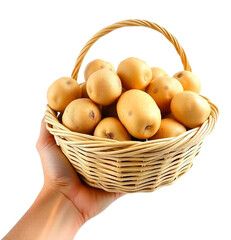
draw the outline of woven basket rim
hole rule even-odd
[[[46,107],[47,109],[45,113],[46,117],[45,116],[45,121],[48,129],[52,134],[65,137],[65,135],[71,136],[72,140],[71,141],[60,139],[61,141],[65,141],[66,143],[75,144],[81,144],[81,142],[88,145],[92,143],[92,146],[105,145],[113,145],[117,146],[117,145],[126,147],[127,146],[132,146],[136,145],[138,147],[142,146],[143,147],[147,147],[155,144],[158,149],[158,144],[161,149],[165,145],[171,144],[171,146],[180,142],[188,138],[188,144],[195,138],[204,138],[212,131],[214,127],[218,117],[219,111],[216,105],[209,101],[209,99],[203,96],[202,97],[206,99],[210,105],[211,111],[209,118],[199,127],[194,128],[190,129],[176,137],[167,138],[151,140],[141,141],[136,140],[126,141],[120,141],[111,139],[103,138],[81,133],[75,132],[70,130],[60,123],[58,119],[57,114],[47,103]],[[79,140],[75,142],[75,137]]]

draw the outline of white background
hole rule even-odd
[[[40,123],[45,111],[47,87],[56,79],[63,76],[70,76],[77,56],[84,44],[100,29],[117,21],[133,18],[146,19],[157,23],[164,27],[176,37],[185,50],[194,72],[202,81],[202,95],[206,96],[218,106],[220,111],[219,120],[213,132],[205,140],[200,153],[196,158],[192,169],[174,184],[160,189],[152,193],[142,193],[128,194],[114,203],[102,213],[85,224],[78,233],[75,239],[154,239],[162,240],[221,239],[231,239],[231,197],[230,115],[231,50],[230,25],[231,19],[228,1],[178,1],[153,1],[140,0],[127,1],[123,0],[111,1],[102,0],[94,1],[85,0],[81,1],[8,1],[0,1],[0,96],[1,112],[0,125],[1,129],[0,142],[1,153],[0,168],[0,237],[4,236],[28,209],[35,199],[43,184],[43,175],[40,160],[35,148],[40,128]],[[150,29],[132,27],[117,30],[99,40],[87,54],[80,71],[78,82],[83,82],[83,69],[89,61],[99,58],[109,61],[116,67],[121,60],[131,56],[138,57],[146,61],[149,65],[162,67],[171,75],[182,69],[181,61],[174,48],[161,34]]]

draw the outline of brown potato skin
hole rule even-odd
[[[114,66],[110,63],[101,59],[96,59],[88,63],[84,71],[84,77],[85,81],[87,81],[91,74],[101,69],[107,69],[113,72],[114,73],[116,73]]]
[[[193,128],[198,127],[203,124],[208,117],[209,117],[211,109],[209,103],[197,93],[190,91],[185,91],[178,94],[172,99],[171,106],[171,111],[175,118],[185,126],[189,128]]]
[[[89,98],[86,88],[86,82],[82,82],[84,83],[80,83],[81,93],[82,93],[81,96],[83,98]]]
[[[139,139],[145,139],[149,138],[155,134],[159,128],[161,121],[161,114],[159,109],[152,97],[145,92],[135,89],[131,89],[122,94],[118,101],[117,106],[117,110],[118,116],[121,122],[132,136]]]
[[[68,77],[62,77],[53,82],[49,87],[47,91],[47,97],[48,105],[54,110],[59,112],[63,112],[68,104],[75,99],[80,98],[81,96],[81,89],[79,85],[76,81],[75,79]]]
[[[81,98],[73,101],[67,106],[64,112],[62,117],[62,121],[63,125],[67,127],[69,129],[76,132],[88,134],[92,134],[92,133],[94,129],[101,119],[101,115],[100,111],[98,107],[94,102],[87,98]]]
[[[153,67],[151,68],[152,72],[152,77],[151,81],[153,81],[160,77],[164,75],[167,75],[168,77],[168,73],[166,71],[159,67]]]
[[[146,89],[146,92],[153,98],[160,109],[163,115],[169,112],[170,110],[170,104],[173,97],[178,93],[183,91],[183,88],[179,81],[166,75],[163,75],[150,83]]]
[[[199,94],[201,90],[201,82],[199,78],[196,75],[189,71],[181,71],[177,73],[172,77],[178,80],[182,84],[184,91],[191,91],[195,92]]]
[[[129,141],[131,140],[131,136],[130,135],[126,129],[118,119],[113,117],[108,117],[103,119],[102,119],[96,127],[94,132],[94,136],[105,138],[112,139],[120,141]]]
[[[161,122],[160,127],[155,135],[150,138],[149,140],[160,139],[164,138],[175,137],[187,131],[185,127],[182,124],[175,120],[170,118],[165,118],[161,120]]]
[[[88,79],[86,87],[87,88],[87,92],[91,100],[98,104],[102,105],[103,106],[109,105],[111,104],[118,99],[122,92],[122,86],[121,82],[119,78],[116,74],[111,71],[107,69],[103,69],[97,71],[92,74],[91,75]]]
[[[145,89],[150,82],[152,78],[152,71],[148,64],[142,60],[137,58],[131,57],[122,61],[119,65],[117,69],[117,73],[121,80],[122,84],[125,89]]]

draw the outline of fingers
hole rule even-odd
[[[45,148],[50,147],[48,146],[56,145],[55,139],[54,138],[52,134],[50,134],[46,127],[45,118],[45,117],[42,119],[40,131],[40,135],[36,144],[36,147],[39,153]]]
[[[37,142],[36,147],[40,156],[44,173],[45,181],[51,183],[56,186],[60,185],[64,190],[65,188],[64,186],[78,185],[81,183],[76,174],[76,173],[70,163],[57,144],[52,134],[50,134],[46,127],[45,116],[41,123],[40,135]]]

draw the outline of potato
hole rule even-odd
[[[159,109],[152,97],[141,90],[133,89],[129,90],[122,94],[118,101],[117,106],[117,110],[118,116],[121,122],[132,136],[139,139],[146,139],[152,136],[156,133],[159,128],[161,120],[161,114]]]
[[[171,111],[176,119],[184,125],[190,128],[194,128],[199,126],[204,123],[207,118],[209,117],[211,109],[209,103],[197,93],[190,91],[185,91],[178,94],[172,99],[171,106]]]
[[[170,104],[173,97],[178,93],[183,91],[183,88],[179,81],[166,75],[163,75],[150,83],[146,89],[146,92],[153,98],[160,109],[162,114],[167,114],[170,110]]]
[[[82,94],[81,93],[82,97],[83,98],[89,98],[86,88],[86,82],[82,82],[84,83],[80,83],[81,92]]]
[[[63,114],[62,121],[63,125],[67,127],[69,129],[76,132],[88,134],[92,134],[92,133],[94,129],[101,119],[101,114],[99,109],[97,105],[89,99],[87,98],[81,98],[73,101],[67,106]]]
[[[101,69],[107,69],[113,72],[114,73],[116,73],[114,66],[110,63],[100,59],[95,59],[97,60],[94,60],[87,64],[87,65],[84,71],[84,75],[85,81],[87,81],[91,74]]]
[[[68,77],[63,77],[59,79],[58,79],[49,86],[47,93],[47,98],[48,104],[53,110],[61,112],[65,109],[68,104],[75,99],[80,98],[81,96],[81,90],[79,85],[75,79]]]
[[[153,67],[151,68],[152,72],[152,77],[151,81],[155,80],[159,77],[165,75],[169,76],[168,75],[167,72],[161,68],[157,67]]]
[[[148,85],[152,78],[152,71],[148,64],[142,60],[141,60],[137,58],[131,57],[122,61],[119,65],[117,69],[117,73],[121,80],[122,84],[125,89],[144,89]]]
[[[127,141],[131,140],[131,136],[119,120],[113,117],[108,117],[103,119],[102,119],[96,127],[94,132],[94,136],[105,138],[112,139],[120,141]]]
[[[103,69],[95,72],[88,78],[87,84],[86,89],[87,87],[87,92],[91,100],[103,106],[109,105],[113,103],[120,96],[122,92],[122,86],[121,82],[119,78],[116,74],[111,71],[107,69]]]
[[[182,84],[184,90],[187,91],[191,91],[195,92],[199,94],[201,90],[201,84],[200,80],[196,75],[189,71],[181,71],[177,73],[172,77],[175,78]]]
[[[151,140],[164,138],[175,137],[185,132],[186,132],[186,128],[180,123],[173,119],[169,118],[165,118],[161,120],[161,122],[160,127],[156,134],[150,138],[148,139]]]

